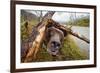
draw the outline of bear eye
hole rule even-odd
[[[60,45],[61,44],[57,43],[57,46],[60,47]]]
[[[51,46],[54,47],[54,43],[51,43]]]
[[[54,32],[52,30],[51,32],[47,32],[50,33],[51,36],[55,35],[54,34]]]

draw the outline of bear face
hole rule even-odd
[[[56,55],[55,56],[59,53],[64,37],[64,33],[60,30],[54,27],[51,27],[47,29],[46,34],[46,39],[49,39],[45,41],[48,41],[46,42],[47,44],[47,52],[52,55]]]

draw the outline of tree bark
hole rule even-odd
[[[36,37],[34,41],[33,42],[32,46],[29,50],[24,61],[25,62],[29,62],[33,60],[34,59],[36,59],[36,55],[39,50],[40,47],[43,40],[43,38],[45,34],[46,27],[48,23],[48,19],[51,18],[52,18],[52,17],[55,12],[53,11],[49,11],[49,12],[45,14],[46,15],[42,18],[42,22],[39,23],[39,25],[37,25],[37,30],[39,33]]]
[[[27,62],[32,61],[33,58],[36,59],[36,55],[39,50],[40,47],[44,36],[45,35],[45,31],[46,27],[45,25],[39,29],[38,30],[39,33],[33,42],[32,46],[29,50],[27,54],[24,62]]]

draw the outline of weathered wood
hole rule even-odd
[[[56,11],[48,11],[47,15],[46,13],[45,15],[42,19],[42,21],[46,19],[51,19],[55,12]]]
[[[40,47],[43,40],[43,38],[45,34],[46,27],[48,23],[48,18],[52,18],[52,17],[55,12],[51,11],[50,13],[50,11],[43,17],[42,22],[38,23],[40,24],[36,26],[37,28],[37,30],[39,34],[38,34],[33,42],[32,46],[29,50],[24,61],[24,62],[28,62],[33,61],[31,60],[36,58],[37,51],[38,52]]]
[[[38,28],[39,36],[38,34],[35,40],[34,40],[31,48],[30,48],[28,53],[27,54],[24,62],[27,62],[32,60],[33,57],[35,60],[36,56],[37,52],[38,52],[42,42],[45,32],[46,26],[44,24],[44,26],[39,29]]]

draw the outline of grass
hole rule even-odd
[[[68,21],[67,24],[68,25],[80,26],[89,27],[89,25],[90,19],[86,17],[81,17],[83,18],[76,19],[76,20],[72,22],[72,20]]]
[[[79,47],[78,48],[78,44],[77,46],[75,42],[73,39],[72,37],[71,39],[71,35],[68,35],[65,39],[63,43],[63,46],[61,50],[63,54],[67,61],[68,60],[80,60],[87,59],[87,56],[83,53],[81,51]]]

